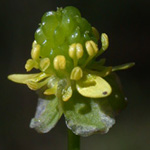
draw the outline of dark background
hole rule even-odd
[[[30,56],[31,45],[34,38],[34,33],[38,26],[40,19],[45,12],[51,10],[56,10],[56,7],[64,7],[68,5],[76,6],[81,12],[82,16],[86,18],[90,23],[98,29],[100,33],[104,32],[108,34],[110,41],[110,46],[107,52],[103,56],[107,58],[107,65],[113,65],[122,64],[128,62],[135,62],[136,64],[133,68],[125,71],[118,72],[124,89],[124,92],[128,98],[129,103],[127,108],[118,116],[116,125],[110,130],[108,134],[102,135],[95,135],[85,138],[81,138],[81,144],[82,150],[150,150],[150,144],[150,78],[149,68],[150,66],[150,40],[149,35],[150,35],[148,22],[150,18],[150,0],[68,0],[0,0],[0,31],[1,35],[0,56],[0,114],[0,150],[67,150],[67,137],[65,123],[63,117],[58,123],[56,127],[50,132],[46,134],[37,134],[34,130],[29,128],[29,123],[35,112],[37,100],[37,96],[34,92],[29,90],[26,86],[16,84],[7,80],[7,75],[14,73],[25,73],[24,65],[26,61]]]

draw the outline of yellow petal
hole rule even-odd
[[[50,76],[50,74],[43,73],[41,72],[42,73],[28,74],[13,74],[8,76],[8,79],[14,82],[22,84],[27,84],[27,83],[29,80],[33,82],[39,82],[39,81],[44,79],[45,78]]]
[[[110,93],[111,95],[111,92],[112,90],[110,85],[102,78],[98,76],[91,74],[86,74],[81,80],[77,81],[76,86],[78,92],[82,95],[86,97],[93,98],[100,98],[108,96]]]
[[[8,76],[8,79],[12,81],[17,83],[26,84],[26,81],[33,78],[37,77],[39,74],[40,73],[35,73],[37,74],[13,74]]]

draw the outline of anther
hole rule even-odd
[[[45,71],[50,65],[50,59],[48,58],[44,58],[42,59],[41,59],[40,63],[40,67],[42,71]]]
[[[39,58],[40,50],[40,45],[36,43],[38,42],[34,41],[32,45],[31,56],[31,58],[37,60]]]
[[[72,92],[72,89],[70,85],[67,89],[63,89],[62,92],[62,99],[63,101],[67,101],[71,98],[73,90]]]
[[[36,61],[32,59],[28,59],[25,65],[25,70],[26,68],[27,72],[33,69],[34,68],[38,69],[38,65],[37,61]]]
[[[80,59],[83,55],[83,48],[81,44],[79,43],[77,43],[76,46],[76,55],[77,59]]]
[[[57,70],[61,70],[65,69],[66,65],[66,60],[64,56],[62,55],[57,55],[54,59],[53,64],[55,69]]]
[[[86,49],[90,57],[94,57],[98,51],[98,47],[96,43],[92,41],[87,41],[85,44]]]
[[[44,94],[47,95],[54,95],[56,93],[56,89],[54,88],[50,88],[52,89],[48,89],[44,91]]]
[[[94,34],[97,40],[99,40],[99,34],[98,30],[94,27],[92,27],[93,34]]]
[[[78,60],[79,59],[83,56],[83,48],[82,44],[78,43],[73,43],[75,44],[70,45],[69,50],[69,56],[73,59],[74,63],[74,67],[75,65],[76,67]]]
[[[70,78],[72,80],[78,80],[82,78],[83,74],[83,72],[81,68],[80,67],[77,67],[73,68],[73,69],[71,73]]]
[[[101,35],[101,39],[102,47],[101,48],[95,57],[97,57],[101,55],[103,53],[104,53],[107,48],[108,48],[109,44],[109,40],[107,34],[103,33]]]
[[[108,47],[109,45],[109,42],[107,34],[103,33],[101,35],[102,48],[104,52]]]
[[[46,83],[47,85],[47,79],[41,82],[35,82],[32,80],[28,80],[26,83],[28,87],[32,90],[37,90],[44,86]]]

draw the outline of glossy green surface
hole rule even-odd
[[[69,45],[73,43],[80,43],[83,45],[84,51],[84,56],[80,59],[79,64],[81,64],[87,59],[88,55],[85,49],[85,42],[88,40],[92,40],[97,43],[96,37],[94,36],[91,25],[90,25],[86,19],[82,18],[80,13],[78,9],[74,7],[70,6],[63,8],[58,8],[56,12],[54,11],[50,11],[45,13],[42,18],[41,21],[40,27],[36,30],[35,35],[35,39],[37,42],[41,47],[40,52],[40,56],[43,57],[48,57],[53,60],[53,58],[57,55],[64,55],[66,59],[72,63],[72,61],[68,54]]]

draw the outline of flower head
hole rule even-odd
[[[60,117],[64,113],[67,125],[74,133],[84,136],[90,135],[96,132],[107,132],[110,127],[114,124],[114,116],[120,108],[124,106],[126,102],[117,85],[115,76],[113,72],[117,70],[124,69],[131,67],[133,63],[126,64],[121,66],[114,67],[110,66],[104,66],[105,62],[103,58],[98,62],[94,60],[103,53],[107,49],[109,44],[108,37],[105,33],[101,33],[101,49],[98,48],[99,34],[97,30],[89,24],[87,20],[81,17],[79,10],[71,6],[63,9],[59,7],[56,12],[52,11],[45,13],[42,18],[39,28],[35,31],[35,40],[33,41],[31,53],[31,58],[27,60],[25,66],[26,72],[30,71],[34,68],[39,70],[39,73],[29,74],[14,74],[7,77],[14,82],[25,84],[32,90],[37,90],[39,97],[39,101],[36,114],[34,119],[32,119],[30,126],[37,129],[37,131],[45,133],[55,126]],[[106,108],[109,109],[109,113],[106,112]],[[118,104],[113,105],[117,100]]]

